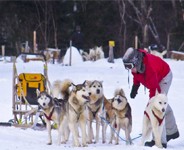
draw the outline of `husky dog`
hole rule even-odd
[[[132,145],[132,141],[130,135],[130,134],[132,130],[132,119],[131,108],[128,102],[124,92],[122,88],[115,90],[114,98],[112,100],[112,108],[114,112],[115,116],[114,120],[112,122],[111,126],[115,128],[117,135],[115,139],[115,144],[119,144],[119,138],[118,136],[120,132],[120,129],[123,129],[125,132],[126,140],[126,144],[130,145],[131,143]],[[112,143],[112,140],[114,136],[113,131],[111,128],[111,137],[109,143]]]
[[[96,47],[89,49],[89,59],[92,61],[94,61],[105,58],[104,56],[104,52],[102,46],[96,46]]]
[[[66,138],[65,140],[64,131],[63,133],[65,126],[64,119],[66,112],[65,102],[63,100],[59,101],[59,99],[53,98],[45,92],[46,91],[40,92],[38,89],[37,92],[37,99],[39,106],[43,111],[45,118],[45,120],[48,132],[48,143],[46,144],[50,145],[52,144],[51,129],[51,121],[55,121],[53,122],[57,123],[58,129],[58,144],[60,145],[62,143],[66,143]],[[61,139],[62,136],[62,141]]]
[[[150,136],[152,130],[155,140],[155,145],[160,148],[164,148],[163,147],[161,140],[161,137],[164,125],[165,125],[165,114],[168,103],[168,100],[166,95],[164,94],[159,94],[156,90],[156,95],[150,99],[148,104],[145,110],[143,120],[142,134],[142,138],[141,145],[144,145],[145,140]]]
[[[69,128],[73,136],[74,144],[74,146],[78,147],[81,146],[80,142],[79,144],[78,133],[79,133],[78,128],[78,124],[80,125],[82,134],[82,142],[82,146],[87,146],[86,140],[87,136],[86,129],[86,106],[87,104],[90,100],[90,93],[88,89],[85,85],[85,81],[83,84],[78,84],[76,85],[72,83],[72,90],[69,96],[68,103],[67,114],[68,112],[68,122]]]
[[[96,50],[96,60],[103,59],[104,58],[104,54],[102,46],[98,47],[97,45]]]
[[[92,49],[89,49],[89,57],[91,61],[96,61],[96,53],[94,48],[90,48]]]
[[[93,81],[86,81],[86,85],[88,86],[90,93],[90,101],[87,106],[88,110],[88,142],[91,143],[94,136],[93,134],[92,123],[94,119],[96,123],[96,134],[94,143],[98,142],[99,140],[99,133],[101,122],[100,113],[101,115],[102,105],[104,98],[103,90],[102,81],[99,81],[95,80]],[[103,141],[104,144],[104,139],[102,139]],[[102,129],[103,131],[103,126]]]
[[[82,50],[80,50],[80,53],[83,59],[83,61],[89,61],[90,59],[90,57],[88,53]]]
[[[68,104],[68,100],[70,92],[70,88],[72,84],[72,81],[69,79],[65,79],[63,80],[55,80],[52,85],[51,92],[51,93],[54,98],[58,98],[59,100],[59,98],[66,102],[66,108]],[[68,125],[68,120],[66,114],[64,117],[64,121],[62,121],[66,124],[64,124],[65,128],[64,130],[65,140],[67,141],[69,137],[70,133],[70,131]]]

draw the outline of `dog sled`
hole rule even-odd
[[[41,54],[37,54],[33,53],[34,54],[26,53],[21,53],[15,60],[13,64],[13,77],[12,102],[13,116],[14,118],[9,122],[11,122],[13,126],[20,127],[25,127],[25,128],[33,126],[35,122],[39,122],[37,120],[39,115],[41,119],[41,113],[36,113],[39,111],[38,107],[36,90],[39,89],[39,91],[45,91],[49,92],[50,83],[48,79],[47,68],[47,64],[45,56]],[[42,67],[42,71],[40,71],[40,67]],[[18,66],[21,71],[18,71]]]

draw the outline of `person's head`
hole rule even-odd
[[[125,68],[132,71],[132,72],[136,72],[143,73],[145,69],[145,68],[142,62],[143,54],[136,49],[135,49],[131,47],[129,48],[128,48],[123,57],[123,61]]]
[[[80,26],[76,26],[76,31],[79,32],[80,32],[81,29]]]

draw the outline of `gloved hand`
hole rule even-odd
[[[139,85],[133,85],[132,88],[130,95],[131,98],[135,98],[136,95],[139,87]]]

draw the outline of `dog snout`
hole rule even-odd
[[[100,89],[97,89],[96,92],[98,95],[100,93]]]
[[[121,101],[118,97],[117,102],[118,100],[118,104],[122,102]]]
[[[165,112],[165,108],[162,108],[162,112]]]
[[[47,103],[43,103],[43,106],[47,105],[45,104]]]

